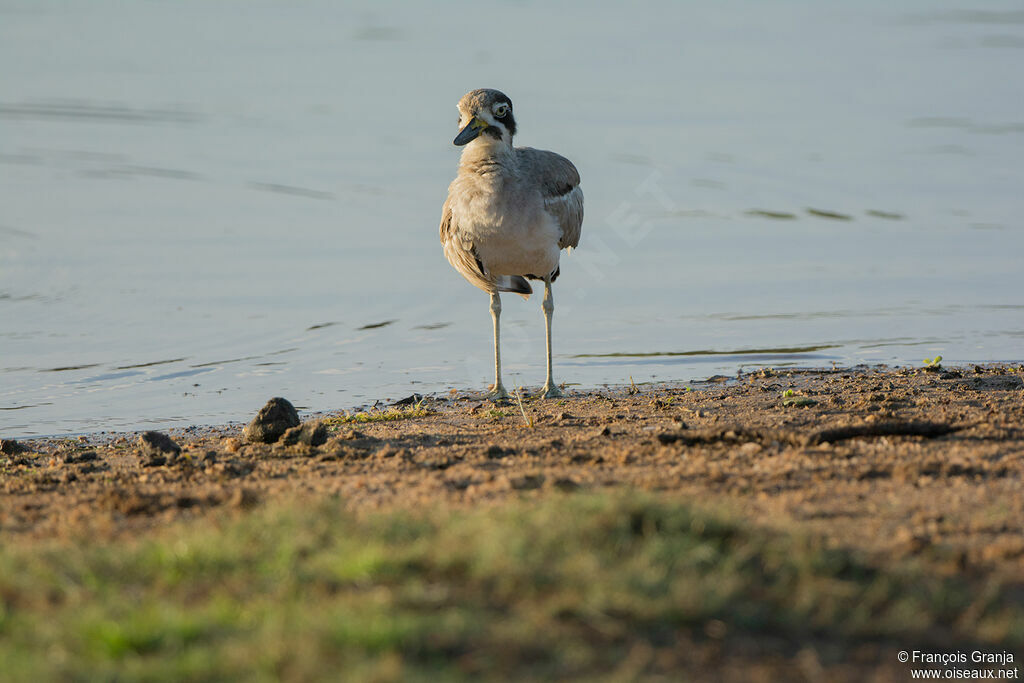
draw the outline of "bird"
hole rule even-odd
[[[508,397],[501,378],[500,332],[501,292],[517,293],[527,300],[533,291],[529,280],[544,281],[543,308],[546,340],[546,379],[541,396],[551,398],[563,395],[553,380],[551,330],[554,307],[552,284],[560,274],[560,251],[577,248],[582,230],[584,200],[577,168],[566,158],[551,151],[512,146],[517,127],[510,98],[496,89],[476,89],[465,94],[457,103],[459,132],[452,143],[463,148],[456,177],[449,186],[440,224],[440,238],[447,260],[467,281],[489,294],[493,329],[495,381],[488,396],[495,399]]]

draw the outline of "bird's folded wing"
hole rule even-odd
[[[473,285],[486,291],[493,291],[495,288],[493,280],[487,273],[483,265],[477,256],[472,242],[460,231],[455,223],[448,200],[446,200],[443,208],[440,226],[440,239],[443,245],[445,255],[450,264],[468,280]]]
[[[526,176],[537,180],[547,210],[555,217],[561,228],[560,248],[575,248],[579,244],[583,219],[583,193],[579,186],[580,178],[577,169],[569,160],[553,152],[526,147],[517,149]]]

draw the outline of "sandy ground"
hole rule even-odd
[[[880,558],[938,552],[952,572],[979,572],[1020,577],[1024,568],[1024,372],[1016,365],[941,369],[766,370],[736,378],[716,378],[690,385],[650,385],[598,391],[568,391],[566,398],[497,404],[467,395],[428,397],[420,406],[428,414],[390,421],[341,424],[339,416],[327,416],[329,439],[319,446],[245,443],[238,427],[191,429],[170,433],[183,452],[163,462],[141,453],[137,435],[22,442],[23,451],[0,456],[0,536],[51,537],[88,532],[114,535],[137,534],[176,519],[194,518],[222,506],[249,508],[271,500],[339,496],[355,512],[385,507],[472,506],[519,496],[544,496],[572,490],[629,487],[662,492],[705,505],[722,505],[760,524],[809,532]]]

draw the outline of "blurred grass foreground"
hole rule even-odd
[[[699,512],[670,498],[618,493],[568,495],[453,511],[349,513],[336,500],[315,505],[275,506],[178,525],[140,537],[100,540],[9,539],[0,549],[0,674],[5,680],[368,680],[581,679],[628,680],[713,670],[716,666],[762,666],[767,658],[785,664],[810,647],[821,667],[858,658],[891,659],[898,648],[974,644],[993,649],[1020,647],[1024,639],[1024,617],[1018,600],[1005,600],[1007,587],[920,564],[881,567],[811,538],[754,527],[723,514]]]

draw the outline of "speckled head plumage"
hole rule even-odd
[[[460,132],[453,142],[458,146],[465,145],[483,135],[498,141],[505,141],[509,146],[516,131],[516,125],[510,98],[502,92],[494,89],[476,89],[465,94],[458,103]]]

